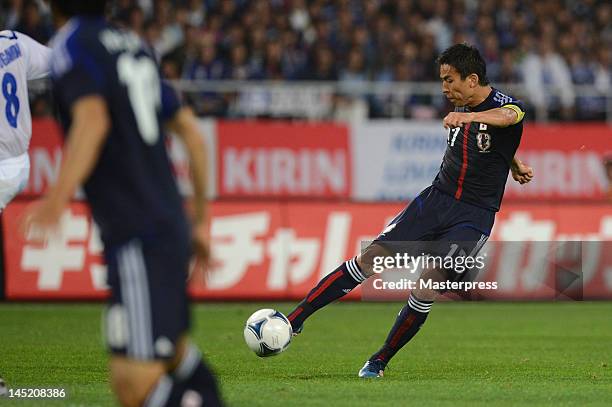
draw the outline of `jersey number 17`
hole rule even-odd
[[[455,127],[450,130],[449,133],[447,140],[451,147],[454,146],[456,139],[461,129],[460,127]]]

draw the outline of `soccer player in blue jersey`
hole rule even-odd
[[[205,218],[205,149],[193,115],[187,108],[182,108],[172,90],[161,82],[158,67],[138,37],[110,26],[104,19],[106,2],[102,0],[51,0],[51,6],[55,21],[60,29],[52,43],[51,72],[54,94],[67,135],[63,159],[57,181],[45,198],[25,215],[24,227],[42,229],[53,227],[78,187],[82,185],[101,234],[111,290],[110,304],[105,315],[107,344],[111,352],[110,369],[112,387],[123,406],[217,406],[221,404],[214,377],[203,362],[199,350],[188,338],[189,316],[186,280],[192,249],[205,262],[208,257],[207,228]],[[185,214],[164,144],[164,124],[182,138],[190,155],[195,191],[195,213],[190,226]]]
[[[521,102],[490,86],[486,74],[486,65],[477,49],[464,44],[457,44],[444,51],[438,59],[439,70],[443,93],[456,108],[443,119],[443,126],[448,129],[447,147],[439,172],[432,185],[420,193],[359,256],[347,261],[321,280],[298,306],[288,314],[294,333],[301,333],[305,320],[317,310],[346,294],[373,274],[373,258],[390,254],[393,244],[399,242],[438,242],[434,246],[451,248],[448,252],[432,254],[452,257],[469,255],[475,256],[490,235],[496,213],[499,209],[509,171],[517,182],[524,184],[533,178],[533,170],[515,157],[523,129],[524,106]],[[400,311],[393,326],[381,348],[371,356],[359,372],[359,376],[365,378],[380,378],[390,360],[418,331],[425,321],[434,301],[441,292],[419,285],[411,292],[407,303]],[[424,270],[421,279],[440,282],[465,280],[467,273],[454,270],[433,268]]]

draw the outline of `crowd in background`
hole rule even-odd
[[[341,90],[369,81],[387,82],[400,81],[439,81],[435,61],[438,54],[453,43],[466,42],[477,46],[487,61],[488,76],[492,83],[516,83],[524,85],[524,95],[534,110],[543,109],[554,119],[603,119],[606,106],[605,95],[612,93],[612,1],[601,0],[280,0],[117,0],[109,12],[113,20],[144,37],[157,54],[164,76],[169,79],[204,80],[236,80],[337,81]],[[0,0],[0,27],[21,31],[44,43],[54,34],[45,2],[34,0]],[[224,116],[230,113],[228,97],[214,93],[192,94],[190,99],[199,114]],[[422,112],[418,107],[444,108],[438,99],[418,95],[409,97],[399,115],[412,118]],[[384,117],[390,115],[383,96],[371,95],[366,99],[370,117]],[[580,85],[592,85],[601,95],[582,96]]]

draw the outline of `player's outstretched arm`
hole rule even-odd
[[[48,77],[50,73],[50,66],[51,50],[50,48],[39,43],[30,37],[20,32],[15,33],[24,52],[27,61],[26,68],[26,74],[27,80],[34,80]]]
[[[207,161],[206,146],[197,124],[197,121],[191,109],[187,107],[181,107],[166,124],[168,128],[181,138],[188,152],[194,191],[194,202],[193,237],[196,254],[201,262],[207,263],[209,259],[209,255],[206,188],[208,166]]]
[[[479,112],[451,112],[444,118],[443,123],[445,128],[459,127],[467,123],[474,122],[482,123],[496,127],[505,127],[510,126],[519,122],[522,120],[522,111],[520,115],[517,109],[509,107],[501,107]]]
[[[513,179],[521,184],[525,184],[531,181],[534,175],[533,168],[525,164],[519,159],[516,157],[514,157],[511,166],[511,170]]]
[[[63,210],[75,193],[78,187],[87,179],[97,162],[103,145],[110,127],[110,119],[106,103],[102,96],[93,95],[80,98],[73,104],[72,111],[73,120],[68,135],[64,149],[62,162],[56,184],[52,186],[46,197],[29,208],[25,214],[22,223],[23,231],[27,232],[31,226],[38,230],[46,230],[54,227],[58,222]]]

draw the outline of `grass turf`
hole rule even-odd
[[[612,406],[612,303],[568,303],[444,303],[435,305],[427,322],[419,334],[390,364],[383,380],[366,381],[356,377],[357,371],[382,342],[401,304],[349,303],[335,304],[319,312],[306,323],[304,333],[297,337],[286,352],[277,357],[260,359],[247,349],[242,336],[243,323],[254,310],[271,306],[287,312],[291,304],[201,304],[194,307],[194,337],[217,373],[228,406],[391,406],[406,405],[449,406],[532,405],[565,406]],[[99,335],[101,304],[0,304],[0,374],[11,388],[67,388],[68,398],[60,401],[0,399],[0,405],[32,406],[61,405],[106,406],[115,404],[107,384],[106,358]]]

